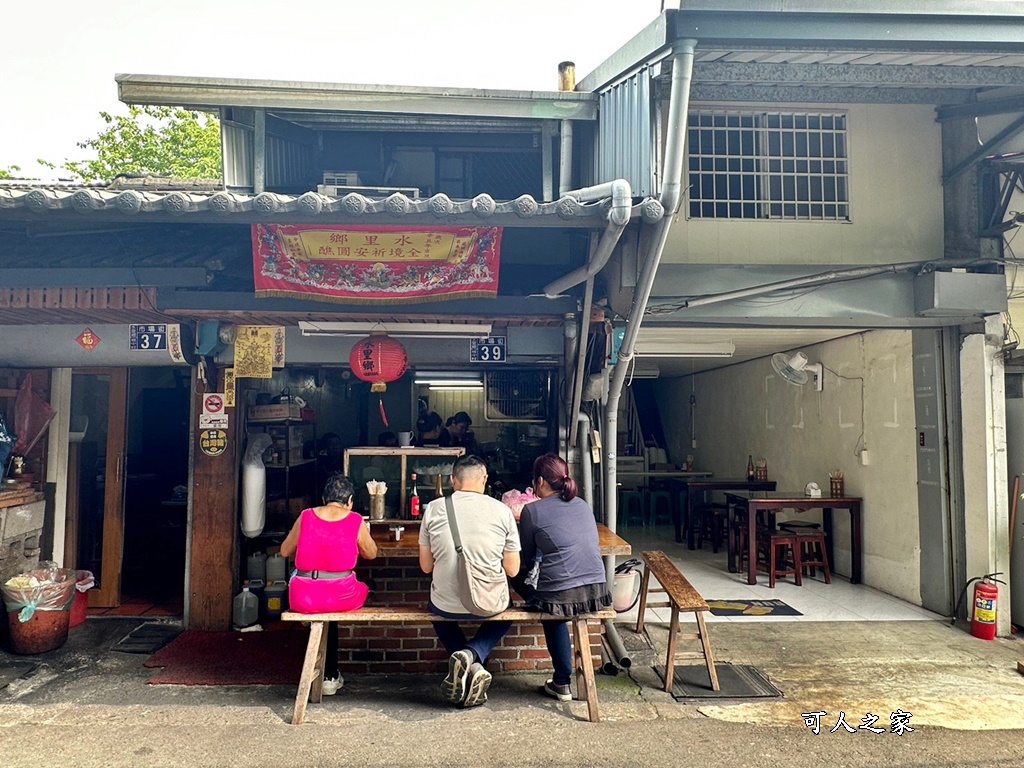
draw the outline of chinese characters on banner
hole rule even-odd
[[[234,355],[234,378],[272,378],[273,367],[283,367],[285,359],[285,335],[284,328],[279,326],[238,326],[236,335]]]
[[[502,231],[501,227],[410,227],[253,224],[252,229],[256,297],[290,297],[332,302],[375,304],[413,303],[446,299],[493,297],[497,294],[500,250]]]

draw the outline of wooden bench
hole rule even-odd
[[[672,692],[674,667],[677,660],[692,658],[704,658],[713,691],[720,690],[712,649],[703,614],[710,607],[663,551],[646,551],[640,553],[645,565],[640,594],[636,632],[641,633],[644,627],[644,614],[647,607],[671,607],[672,611],[665,668],[665,692]],[[694,612],[697,623],[697,633],[680,634],[680,612]],[[702,651],[688,652],[677,652],[678,639],[696,639],[700,641]],[[648,603],[648,592],[666,594],[669,600],[662,602]],[[650,588],[650,578],[653,573],[662,588]]]
[[[351,612],[308,614],[288,611],[282,614],[282,620],[310,622],[310,633],[294,707],[292,725],[303,723],[308,700],[318,704],[322,698],[322,685],[327,637],[325,630],[328,621],[350,624],[407,623],[422,624],[448,620],[424,610],[385,606],[381,607],[367,607]],[[575,617],[570,620],[577,673],[577,699],[586,701],[590,722],[600,722],[593,657],[590,643],[589,622],[615,618],[615,610],[610,609]],[[519,609],[510,609],[488,620],[535,624],[545,620],[567,620],[563,617]]]

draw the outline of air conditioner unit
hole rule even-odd
[[[350,193],[355,193],[369,197],[378,198],[385,198],[395,193],[400,193],[411,199],[419,199],[420,193],[419,188],[385,187],[351,186],[343,185],[330,185],[324,184],[317,187],[318,194],[340,198]]]
[[[328,186],[361,186],[361,181],[357,172],[353,171],[328,171],[323,173],[323,185]]]

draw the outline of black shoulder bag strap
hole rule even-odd
[[[451,532],[454,541],[456,552],[459,557],[464,557],[461,539],[456,519],[452,497],[446,495],[444,499]]]

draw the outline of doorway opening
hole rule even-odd
[[[187,516],[189,377],[184,370],[169,368],[151,368],[75,370],[72,377],[67,536],[65,550],[74,567],[94,572],[98,589],[90,595],[90,614],[181,616],[184,592]]]

